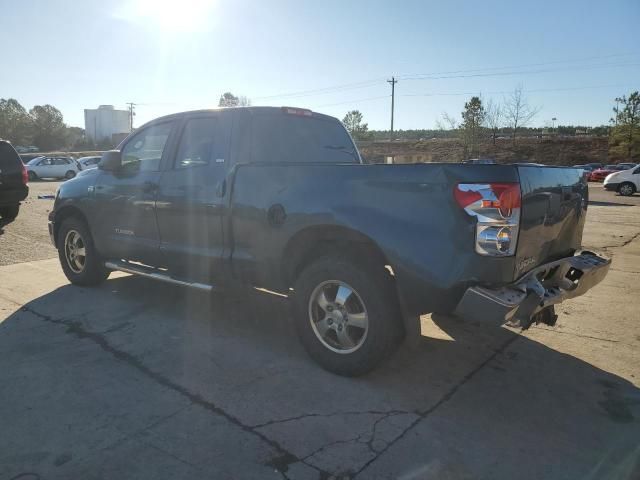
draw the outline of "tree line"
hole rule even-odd
[[[15,146],[35,146],[42,151],[47,151],[68,149],[77,150],[86,150],[90,149],[105,150],[114,147],[110,139],[99,140],[95,142],[85,136],[84,128],[67,126],[64,122],[62,113],[55,107],[48,104],[35,106],[29,110],[25,109],[16,99],[10,98],[6,99],[0,98],[0,139],[8,140]],[[252,103],[246,96],[235,96],[230,92],[226,92],[220,96],[218,107],[248,106]]]
[[[479,96],[473,96],[465,103],[459,119],[444,112],[436,123],[437,129],[397,130],[393,132],[393,139],[413,140],[417,141],[435,138],[455,138],[461,140],[464,146],[464,158],[474,158],[478,156],[480,144],[489,141],[495,146],[497,138],[506,137],[515,145],[519,136],[541,135],[541,128],[529,126],[539,112],[539,108],[530,104],[523,94],[522,88],[518,87],[501,103],[490,100],[485,103]],[[640,96],[637,91],[615,99],[616,105],[613,109],[614,115],[610,120],[610,125],[603,125],[595,127],[562,125],[543,128],[543,132],[559,135],[574,135],[580,133],[609,137],[609,150],[612,157],[636,161],[640,160]],[[390,140],[391,134],[390,130],[369,130],[368,124],[364,123],[362,113],[357,110],[352,110],[345,115],[342,122],[356,141],[379,140]]]
[[[0,103],[0,138],[11,141],[14,145],[35,146],[42,150],[51,150],[71,146],[77,143],[82,143],[84,136],[84,130],[76,127],[69,127],[64,123],[62,113],[52,105],[36,105],[28,111],[15,99],[11,98],[7,99],[1,98]]]

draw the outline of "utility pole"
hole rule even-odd
[[[393,142],[394,120],[394,110],[395,88],[395,84],[398,82],[393,75],[391,80],[387,80],[387,82],[391,84],[391,89],[392,87],[391,94],[391,126],[390,131],[391,139]]]
[[[135,114],[135,108],[136,104],[133,102],[128,102],[127,104],[129,107],[129,114],[130,132],[134,131],[133,130],[133,118]]]

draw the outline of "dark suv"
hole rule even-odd
[[[0,140],[0,221],[3,225],[14,220],[18,216],[20,202],[26,198],[28,194],[28,188],[27,183],[28,179],[26,169],[17,153],[13,147],[9,142]]]

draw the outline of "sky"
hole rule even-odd
[[[499,103],[520,85],[529,104],[540,109],[533,125],[569,124],[594,125],[607,124],[616,97],[640,89],[640,0],[587,1],[485,1],[271,0],[83,0],[0,0],[3,17],[0,33],[0,57],[4,65],[0,77],[0,98],[15,98],[26,107],[49,103],[61,110],[68,125],[84,127],[84,109],[108,103],[124,110],[127,102],[136,102],[135,126],[162,115],[185,110],[216,107],[223,91],[248,97],[254,105],[283,105],[304,107],[341,118],[348,110],[359,109],[371,129],[389,129],[391,110],[391,85],[386,81],[395,75],[395,129],[434,128],[444,112],[459,119],[465,102],[473,95]]]

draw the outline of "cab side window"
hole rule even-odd
[[[197,118],[189,119],[186,123],[181,136],[174,166],[175,169],[179,169],[190,168],[214,164],[217,156],[216,146],[217,118],[212,117]]]
[[[139,132],[130,139],[124,147],[122,151],[122,165],[124,169],[132,171],[158,171],[160,167],[160,162],[171,131],[172,125],[171,121],[150,126]]]

